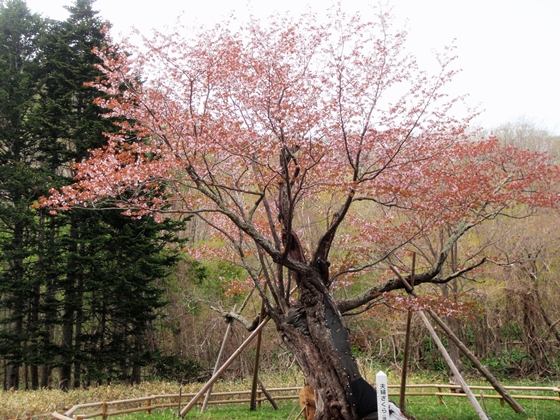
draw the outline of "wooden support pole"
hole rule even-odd
[[[428,311],[430,315],[447,336],[447,337],[453,341],[465,356],[466,356],[488,381],[493,387],[511,407],[516,413],[524,413],[525,411],[521,405],[514,399],[489,371],[486,367],[484,367],[476,357],[462,342],[444,322],[433,310]]]
[[[73,420],[73,418],[68,417],[62,414],[55,411],[56,412],[51,413],[51,417],[53,417],[58,420]]]
[[[222,366],[210,379],[203,387],[180,412],[181,417],[185,418],[185,416],[194,406],[197,402],[216,381],[221,375],[231,364],[239,355],[251,342],[258,334],[264,327],[271,318],[267,316],[247,338]]]
[[[257,402],[257,394],[258,378],[260,357],[260,353],[262,338],[262,329],[257,336],[257,342],[256,347],[253,373],[251,393],[250,404],[250,411],[256,411],[257,407],[256,400]],[[259,318],[259,324],[263,321],[265,314],[265,303],[263,298],[261,304],[261,308]],[[264,290],[266,294],[266,282]]]
[[[507,391],[490,372],[486,367],[484,367],[476,357],[463,343],[433,310],[428,310],[428,312],[432,318],[448,337],[473,364],[488,381],[493,387],[497,391],[516,413],[523,413],[526,411],[523,408]],[[400,274],[396,269],[391,268],[404,283],[409,294],[416,297],[413,289],[409,283]]]
[[[146,401],[146,407],[147,415],[151,415],[152,411],[151,410],[151,406],[152,400],[151,398]],[[147,396],[151,397],[151,394]]]
[[[473,364],[510,406],[516,413],[524,413],[525,411],[521,405],[515,400],[490,372],[486,367],[484,367],[476,357],[462,342],[444,322],[433,310],[429,310],[428,312],[432,318],[444,332],[455,344],[461,351]],[[396,269],[392,269],[401,279],[407,288],[407,290],[412,296],[416,296],[413,289],[404,278],[402,278]]]
[[[179,418],[181,409],[182,393],[182,386],[180,386],[179,391],[178,400],[177,415]],[[210,391],[209,392],[210,394]]]
[[[270,393],[268,391],[260,380],[259,378],[258,382],[259,386],[260,386],[263,393],[275,410],[279,410],[279,408],[277,404]]]
[[[406,412],[405,402],[406,390],[407,374],[409,354],[410,339],[411,329],[412,311],[408,309],[407,316],[406,331],[404,349],[403,364],[401,378],[399,406],[402,411]],[[413,291],[415,280],[415,264],[416,254],[413,252],[412,259],[411,282],[411,287]]]
[[[473,406],[478,415],[481,420],[488,420],[487,416],[478,402],[476,398],[466,383],[464,379],[455,365],[452,360],[432,326],[430,322],[426,316],[423,311],[419,311],[419,314],[430,333],[432,337],[450,368],[459,381],[467,397]]]
[[[488,418],[472,392],[446,350],[430,322],[423,311],[418,311],[419,314],[428,330],[446,362],[455,376],[457,377],[465,394],[481,420],[488,420]],[[400,274],[396,268],[391,267],[392,271],[401,279],[405,285],[408,292],[414,296],[414,292],[411,286]]]
[[[233,321],[228,323],[222,342],[216,361],[213,372],[213,376],[216,373],[220,366],[221,359],[230,333],[233,325]],[[208,403],[209,399],[211,395],[212,389],[212,385],[208,390],[201,408],[201,413],[205,413]],[[236,312],[237,305],[234,305],[233,312]]]

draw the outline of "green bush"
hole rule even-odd
[[[179,382],[181,383],[193,381],[200,374],[203,369],[202,365],[195,360],[188,358],[182,358],[176,355],[162,355],[157,358],[154,364],[154,377],[159,380]]]

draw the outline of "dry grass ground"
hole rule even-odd
[[[122,400],[159,394],[179,394],[179,385],[175,383],[152,381],[133,386],[113,385],[91,387],[87,389],[77,389],[66,392],[52,389],[46,389],[34,391],[0,391],[0,419],[28,419],[46,417],[54,411],[66,411],[74,405],[93,402]],[[295,370],[280,375],[268,375],[262,379],[266,386],[275,387],[303,386],[303,378],[299,372]],[[214,387],[214,392],[224,391],[247,390],[251,388],[249,380],[244,381],[224,382],[218,381]],[[182,393],[198,392],[203,384],[199,383],[193,383],[182,386]]]
[[[179,385],[175,383],[152,381],[133,386],[116,385],[92,387],[88,389],[81,389],[64,392],[57,390],[17,391],[0,392],[0,420],[47,419],[53,411],[64,412],[74,405],[83,403],[120,400],[159,394],[179,394]],[[410,401],[411,413],[423,420],[448,419],[467,420],[472,418],[472,408],[464,398],[460,399],[447,398],[445,405],[440,405],[434,397],[413,397]],[[517,419],[522,420],[534,418],[538,420],[553,420],[560,419],[560,405],[556,402],[541,403],[522,401],[524,407],[528,409],[528,415],[515,416],[509,407],[500,407],[498,401],[488,401],[493,418],[506,420]],[[266,387],[281,387],[304,386],[304,380],[298,369],[290,369],[281,373],[263,375],[262,380]],[[245,381],[217,382],[213,389],[217,392],[247,390],[251,387],[249,378]],[[440,383],[445,382],[444,378],[412,375],[408,383]],[[232,412],[220,407],[212,409],[213,416],[207,417],[203,416],[195,417],[200,419],[232,418]],[[182,393],[198,392],[203,384],[195,383],[182,386]],[[372,369],[362,366],[365,376],[370,382],[374,382],[377,369]],[[397,384],[401,381],[397,372],[388,372],[389,384]],[[142,414],[126,417],[126,419],[143,419]],[[219,417],[218,414],[224,410],[227,417]],[[523,381],[523,385],[539,385]],[[481,382],[472,378],[468,383]],[[268,419],[277,418],[269,414],[265,417]],[[438,410],[442,411],[441,415],[434,415]],[[175,417],[169,414],[165,419]],[[160,418],[152,415],[151,419]],[[541,384],[549,386],[553,384]]]

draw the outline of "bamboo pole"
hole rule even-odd
[[[214,383],[229,366],[237,357],[250,343],[258,334],[270,319],[271,318],[267,316],[247,338],[222,366],[210,379],[206,384],[191,400],[185,407],[181,410],[180,415],[184,418],[186,414],[190,411],[201,397]]]
[[[229,322],[225,332],[219,352],[216,361],[213,371],[213,376],[219,368],[222,356],[230,333],[232,328],[233,322]],[[208,403],[209,399],[211,395],[212,389],[212,385],[208,390],[201,408],[201,413],[205,413]],[[237,305],[234,305],[233,311],[236,312]]]

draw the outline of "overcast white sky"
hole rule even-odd
[[[409,35],[409,50],[422,60],[430,60],[433,49],[440,49],[455,39],[462,73],[455,80],[453,90],[457,93],[469,93],[469,105],[479,105],[486,112],[476,121],[487,129],[523,116],[556,134],[560,133],[560,0],[391,0],[398,22],[408,21]],[[96,0],[95,7],[101,17],[113,23],[113,36],[117,39],[119,33],[127,34],[133,25],[145,32],[155,27],[159,29],[173,25],[181,11],[185,11],[184,22],[195,19],[202,23],[213,23],[221,20],[233,10],[241,18],[248,16],[248,3],[256,16],[267,16],[276,11],[298,13],[309,7],[313,10],[323,10],[330,4],[330,0],[183,0]],[[64,20],[69,14],[62,6],[72,4],[74,0],[27,0],[28,7],[33,11],[55,19]],[[349,11],[360,10],[367,17],[369,0],[340,0],[343,8]]]

